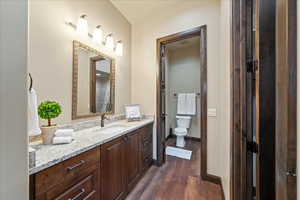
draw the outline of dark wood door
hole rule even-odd
[[[128,191],[132,190],[139,178],[140,174],[140,138],[139,136],[140,130],[138,130],[131,133],[124,137],[126,141],[126,152],[125,150],[126,156],[126,160],[125,158],[126,166],[126,175]]]
[[[102,200],[116,200],[123,199],[126,195],[126,170],[125,153],[125,149],[126,141],[125,137],[121,137],[105,144],[101,148],[101,186]]]
[[[275,27],[276,20],[275,15],[276,12],[275,7],[276,0],[270,0],[268,1],[259,1],[258,16],[258,60],[259,64],[258,66],[256,102],[257,110],[256,130],[257,132],[256,136],[259,147],[257,158],[258,167],[257,172],[258,183],[257,187],[258,193],[256,199],[260,200],[271,199],[275,199],[275,155],[276,107],[276,73],[275,36],[276,36]]]
[[[276,123],[276,200],[293,200],[297,199],[297,176],[296,172],[297,164],[297,89],[297,1],[287,0],[278,0],[276,3],[276,72]]]
[[[160,73],[159,77],[160,77],[159,81],[160,89],[159,87],[160,92],[159,96],[160,100],[160,105],[157,106],[161,107],[159,109],[161,114],[157,117],[160,117],[160,123],[158,124],[157,125],[159,129],[160,134],[158,134],[157,147],[158,154],[157,162],[158,160],[158,165],[161,165],[165,163],[165,138],[166,132],[165,134],[166,128],[166,82],[165,77],[166,79],[166,57],[165,53],[166,49],[166,45],[163,43],[161,43],[160,48]]]
[[[256,183],[254,183],[254,179],[256,168],[254,165],[254,161],[257,151],[255,136],[255,123],[252,123],[256,120],[255,97],[255,84],[257,68],[257,59],[255,53],[257,48],[256,41],[256,31],[258,31],[256,24],[257,15],[256,8],[257,8],[256,3],[257,0],[250,0],[246,2],[246,7],[245,11],[246,23],[246,70],[242,70],[243,74],[245,74],[245,81],[243,85],[242,85],[244,93],[243,96],[245,99],[245,104],[246,112],[244,113],[243,120],[244,125],[246,128],[243,134],[243,151],[246,155],[243,159],[243,165],[245,168],[244,172],[246,179],[246,183],[243,188],[243,192],[246,196],[245,199],[249,200],[253,200],[256,195],[255,190]]]

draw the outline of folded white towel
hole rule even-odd
[[[72,137],[74,132],[74,130],[72,129],[59,129],[55,132],[55,136],[58,137]]]
[[[36,136],[41,134],[41,131],[39,125],[39,120],[37,108],[37,95],[35,90],[33,89],[30,90],[28,94],[28,122],[27,120],[28,126],[28,135],[31,136]]]
[[[73,140],[73,138],[71,137],[54,137],[53,140],[53,144],[68,144],[72,142]]]
[[[187,93],[186,96],[186,114],[189,115],[196,115],[196,94],[194,93]]]
[[[186,94],[184,93],[180,93],[178,94],[177,105],[177,114],[186,114]]]

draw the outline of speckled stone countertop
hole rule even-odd
[[[36,150],[36,159],[35,166],[29,169],[29,174],[31,175],[36,173],[61,162],[72,157],[101,145],[102,144],[110,141],[118,137],[126,134],[144,126],[153,122],[155,117],[148,117],[140,121],[128,122],[125,120],[116,121],[107,125],[103,128],[97,126],[95,127],[74,132],[74,138],[73,142],[69,144],[57,145],[45,145],[34,143],[29,145]]]

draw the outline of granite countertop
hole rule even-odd
[[[91,128],[78,131],[74,132],[74,138],[73,142],[69,144],[57,145],[45,145],[34,143],[29,145],[36,150],[35,159],[36,157],[35,166],[29,169],[29,174],[31,175],[36,173],[61,162],[77,155],[81,153],[89,150],[101,145],[102,144],[110,141],[118,137],[126,134],[144,126],[153,122],[154,122],[154,117],[148,117],[140,121],[128,122],[125,120],[120,120],[109,124],[102,128],[98,126]]]

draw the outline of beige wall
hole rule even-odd
[[[224,188],[226,199],[229,199],[230,187],[230,40],[230,28],[231,0],[208,0],[206,1],[189,1],[180,5],[174,4],[167,5],[166,7],[156,11],[155,15],[146,17],[147,23],[143,20],[132,25],[132,103],[141,103],[143,112],[147,114],[155,114],[156,110],[156,76],[157,72],[156,53],[156,39],[168,35],[206,24],[208,27],[208,108],[217,108],[217,117],[208,117],[208,172],[221,177]],[[154,146],[156,146],[156,136],[154,136]],[[156,155],[156,148],[154,148],[154,155]]]
[[[0,200],[27,200],[29,197],[28,187],[29,189],[28,178],[28,155],[27,118],[27,92],[26,79],[28,78],[27,71],[27,0],[16,0],[12,1],[0,0]]]
[[[116,113],[123,113],[123,105],[131,102],[131,89],[130,84],[131,70],[130,66],[131,52],[131,25],[108,0],[95,1],[79,0],[74,1],[70,0],[65,0],[55,1],[45,0],[41,1],[37,0],[30,0],[29,5],[29,72],[33,75],[34,81],[34,87],[37,91],[39,102],[48,99],[55,100],[61,103],[63,107],[63,112],[61,116],[53,121],[63,124],[71,121],[72,75],[72,40],[78,40],[111,56],[116,58]],[[82,38],[77,35],[74,29],[65,24],[66,20],[77,23],[77,18],[83,14],[88,15],[89,31],[92,33],[95,26],[99,24],[103,26],[105,34],[114,33],[114,38],[123,41],[124,47],[124,53],[123,57],[116,57],[114,53],[108,50],[101,45],[95,45],[90,38]]]
[[[200,53],[199,39],[198,42],[192,45],[184,47],[174,49],[170,48],[168,56],[169,63],[168,64],[168,82],[167,86],[169,90],[167,93],[168,98],[166,107],[169,107],[167,112],[169,120],[169,124],[168,126],[173,128],[173,131],[177,126],[176,122],[177,106],[177,98],[174,97],[174,93],[196,93],[200,92]],[[200,138],[200,118],[201,114],[200,105],[200,98],[197,98],[197,110],[196,115],[192,117],[191,126],[188,136]]]
[[[221,16],[220,41],[220,66],[219,77],[220,83],[219,114],[219,133],[220,131],[218,149],[219,147],[219,174],[222,178],[222,183],[224,190],[225,194],[225,198],[228,200],[230,199],[230,149],[231,151],[230,122],[231,107],[230,92],[231,94],[230,87],[231,83],[230,80],[231,74],[230,70],[231,62],[231,15],[231,4],[232,0],[222,0],[220,12]]]

